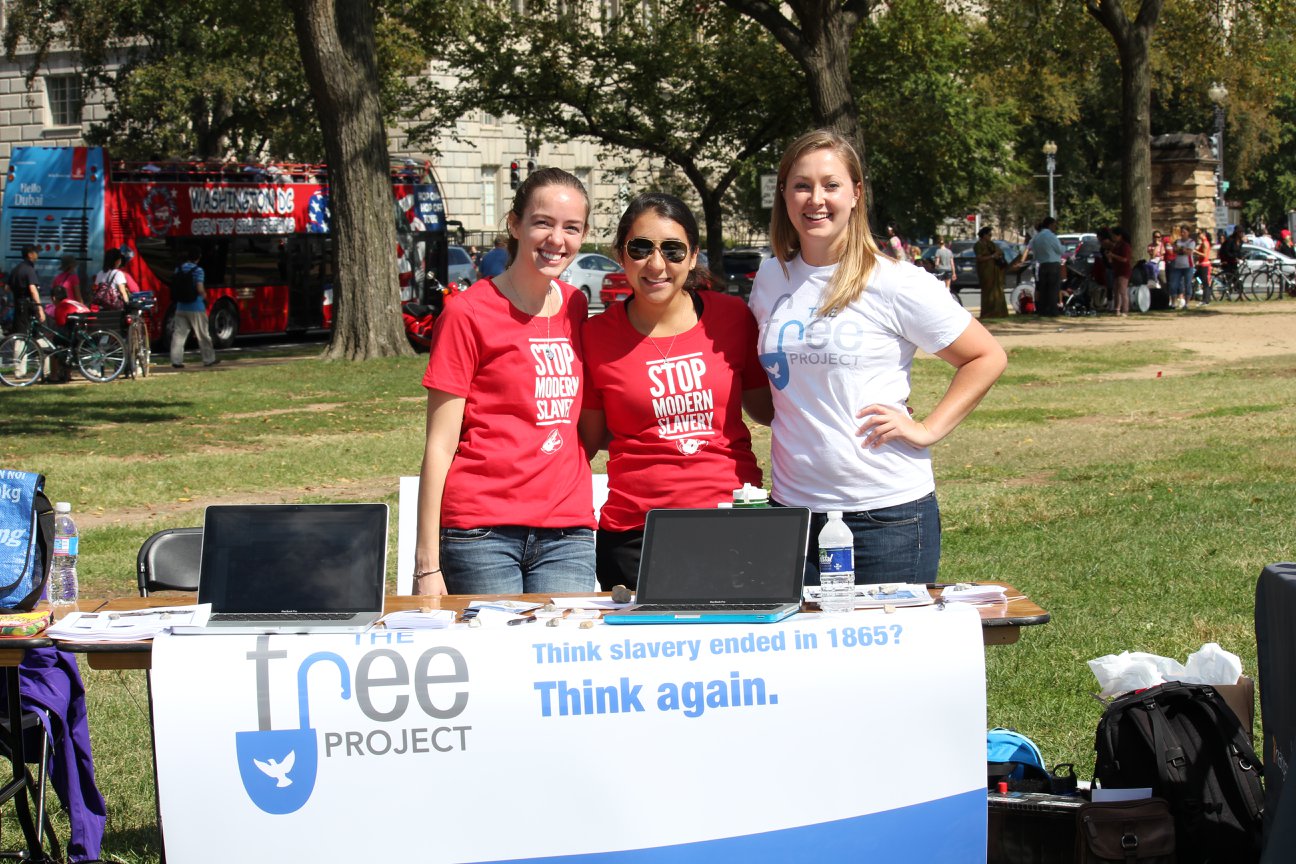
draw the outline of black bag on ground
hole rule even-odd
[[[1151,798],[1133,801],[1086,803],[1080,807],[1077,817],[1075,863],[1080,864],[1176,864],[1175,826],[1169,805],[1164,799]]]
[[[1095,777],[1106,788],[1151,788],[1155,796],[1168,800],[1174,817],[1180,864],[1246,864],[1259,860],[1263,801],[1260,776],[1261,765],[1237,717],[1212,686],[1170,682],[1115,699],[1107,708],[1097,728]]]
[[[194,271],[192,267],[187,269],[182,266],[174,271],[170,287],[173,300],[178,303],[191,303],[198,298],[197,289],[194,278]]]
[[[43,491],[44,475],[0,468],[0,609],[30,611],[40,599],[51,570],[54,545],[54,510]]]

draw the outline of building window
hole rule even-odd
[[[45,85],[49,113],[50,125],[57,126],[80,126],[83,102],[81,78],[77,75],[46,76]]]
[[[484,126],[494,127],[499,125],[499,118],[485,110],[482,110],[480,117],[480,124]]]
[[[497,202],[498,190],[497,186],[498,168],[494,166],[482,166],[481,171],[482,216],[484,229],[493,232],[498,230],[497,219]]]

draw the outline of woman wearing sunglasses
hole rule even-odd
[[[581,592],[594,589],[592,494],[589,466],[577,434],[583,376],[579,330],[588,313],[582,292],[556,280],[576,255],[587,232],[589,202],[580,180],[562,170],[550,168],[532,172],[518,190],[507,217],[509,265],[500,276],[480,280],[447,304],[434,329],[424,385],[428,390],[427,437],[421,474],[414,585],[416,594]]]
[[[782,505],[809,507],[814,514],[810,537],[817,536],[829,511],[841,511],[854,536],[856,582],[936,582],[940,548],[940,524],[929,448],[950,433],[974,408],[1006,368],[1006,355],[992,336],[926,271],[890,260],[873,244],[861,198],[862,166],[851,144],[834,132],[819,129],[796,140],[782,156],[770,233],[775,256],[760,265],[750,301],[760,328],[760,361],[773,382],[772,497]],[[913,416],[909,407],[911,363],[918,348],[939,357],[957,369],[943,397],[922,417]],[[807,554],[807,584],[818,584],[817,555]]]
[[[712,508],[746,483],[760,486],[762,477],[742,415],[744,407],[755,421],[768,424],[772,415],[769,385],[755,354],[756,323],[741,298],[697,289],[698,226],[687,206],[675,196],[648,192],[633,200],[619,222],[614,244],[633,294],[587,322],[583,333],[587,375],[581,433],[589,452],[608,447],[609,497],[601,510],[597,542],[597,576],[605,591],[618,584],[636,586],[645,517],[650,508]]]

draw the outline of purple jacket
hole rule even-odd
[[[39,707],[49,713],[52,746],[50,778],[58,797],[68,812],[71,829],[66,858],[72,862],[98,860],[106,822],[106,804],[96,785],[83,684],[73,655],[48,647],[28,650],[19,668],[21,700],[25,709]],[[0,688],[0,705],[5,701],[4,688]],[[29,757],[35,752],[29,743],[27,753]]]

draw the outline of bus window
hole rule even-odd
[[[233,240],[235,263],[234,284],[238,287],[253,287],[269,285],[283,285],[286,281],[286,252],[281,237],[240,237]]]

